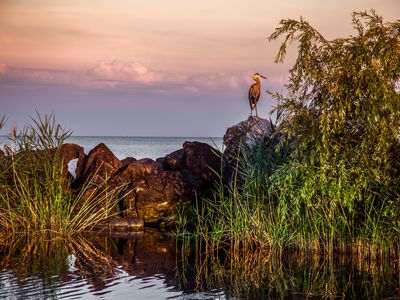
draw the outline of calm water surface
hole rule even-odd
[[[244,254],[232,263],[230,256],[221,252],[218,257],[210,257],[196,247],[185,244],[168,234],[148,229],[144,232],[122,236],[94,235],[77,237],[68,241],[34,238],[15,238],[0,244],[0,299],[275,299],[279,298],[294,299],[346,298],[351,299],[399,299],[399,274],[398,261],[380,263],[371,260],[363,261],[349,257],[337,257],[329,259],[322,257],[308,257],[294,253],[288,253],[278,258],[265,253],[251,254]]]
[[[307,257],[303,254],[287,253],[277,258],[267,252],[257,253],[243,253],[233,261],[231,256],[221,251],[217,257],[206,255],[204,248],[177,240],[171,235],[152,230],[147,230],[141,233],[113,236],[95,235],[76,237],[72,240],[64,241],[33,237],[25,238],[0,239],[0,299],[274,299],[278,298],[297,299],[311,298],[400,299],[400,277],[399,260],[386,258],[382,259],[341,256],[330,257],[318,256]],[[119,159],[131,156],[139,159],[146,157],[155,159],[181,148],[184,141],[199,141],[208,143],[221,150],[222,138],[85,137],[70,137],[67,142],[76,143],[84,147],[86,154],[99,143],[104,142]],[[0,137],[0,147],[8,142],[7,137]]]
[[[185,141],[197,141],[209,144],[217,149],[221,150],[222,146],[222,138],[216,137],[215,138],[209,137],[107,137],[95,136],[97,137],[73,136],[69,138],[66,142],[80,144],[84,149],[86,154],[94,147],[100,143],[106,144],[110,149],[119,159],[123,159],[127,157],[133,157],[137,159],[146,158],[150,158],[155,159],[163,156],[181,148]]]

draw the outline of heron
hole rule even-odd
[[[257,83],[252,84],[249,90],[248,94],[249,102],[251,110],[251,117],[252,115],[253,109],[255,109],[256,113],[257,118],[258,117],[257,108],[256,106],[258,101],[260,97],[260,86],[261,88],[260,78],[266,79],[267,78],[263,76],[258,73],[255,73],[253,76],[253,80]]]

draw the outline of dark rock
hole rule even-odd
[[[136,207],[138,216],[144,219],[146,223],[157,222],[163,218],[169,216],[175,212],[176,206],[181,203],[195,199],[196,192],[201,193],[201,188],[204,183],[196,175],[186,171],[163,171],[157,174],[150,174],[146,179],[146,184],[137,191],[135,199]]]
[[[78,162],[76,170],[76,180],[80,187],[85,183],[91,182],[96,185],[101,185],[111,177],[122,165],[121,161],[117,158],[105,144],[101,143],[91,150],[88,155]]]
[[[169,218],[175,211],[178,204],[194,200],[196,196],[200,196],[204,194],[218,177],[213,170],[217,171],[220,169],[221,155],[218,151],[207,144],[196,142],[184,142],[183,148],[155,161],[148,158],[137,160],[133,158],[126,158],[121,163],[104,144],[100,144],[79,162],[76,173],[80,188],[90,180],[94,185],[84,193],[93,194],[93,189],[99,193],[109,190],[121,189],[119,193],[119,202],[120,216],[143,219],[146,224],[154,224],[165,218]],[[102,184],[107,180],[107,185]]]
[[[70,143],[66,143],[61,146],[60,153],[60,157],[62,158],[64,163],[68,164],[71,160],[76,159],[80,160],[84,158],[84,148],[76,144]]]
[[[208,188],[213,175],[211,170],[207,167],[209,163],[216,167],[216,162],[220,161],[212,148],[205,144],[195,142],[191,143],[186,142],[183,148],[168,155],[163,159],[156,161],[149,159],[144,159],[138,160],[120,168],[109,181],[110,186],[120,186],[128,183],[121,196],[120,208],[125,216],[142,218],[147,223],[157,223],[158,220],[170,216],[175,210],[177,205],[195,199],[196,195],[200,196]],[[198,164],[194,161],[199,158]]]
[[[71,160],[76,159],[78,159],[77,165],[78,164],[83,160],[85,155],[83,147],[80,146],[76,144],[70,143],[66,143],[61,146],[60,153],[60,157],[63,161],[64,167],[63,166],[63,171],[68,178],[72,178],[73,180],[73,176],[68,172],[68,164]]]
[[[178,150],[173,152],[167,155],[163,158],[162,159],[158,159],[166,170],[180,170],[184,168],[185,168],[185,164],[184,160],[185,154],[184,149],[180,149]]]
[[[204,183],[198,176],[187,171],[179,171],[157,170],[157,172],[153,172],[146,175],[142,178],[137,178],[131,181],[130,185],[123,198],[121,208],[126,216],[143,218],[146,223],[153,223],[162,218],[170,215],[174,212],[177,205],[195,197],[197,190],[200,194],[200,189]]]
[[[138,179],[143,178],[150,174],[159,172],[162,168],[161,164],[153,160],[148,158],[138,160],[134,161],[122,167],[116,172],[111,181],[113,185],[117,185],[125,182],[133,182]]]
[[[195,142],[186,142],[183,144],[184,158],[184,163],[187,169],[194,174],[198,176],[207,183],[212,183],[218,178],[217,174],[219,173],[221,165],[221,153],[209,145],[205,143]]]
[[[138,160],[132,157],[126,157],[125,159],[121,160],[122,166],[123,167],[133,162],[137,161]]]
[[[274,130],[273,124],[269,121],[255,116],[251,116],[246,120],[241,122],[229,128],[223,138],[225,146],[225,150],[223,154],[223,177],[225,184],[228,184],[238,168],[240,159],[243,151],[250,148],[256,144],[257,140],[266,137],[271,136]]]
[[[4,151],[0,149],[0,159],[2,159],[6,156],[5,155]]]

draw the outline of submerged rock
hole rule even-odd
[[[99,222],[95,225],[95,229],[99,230],[120,231],[138,231],[143,230],[144,225],[144,221],[142,219],[138,218],[133,218],[127,217],[123,218],[119,217],[115,217]]]

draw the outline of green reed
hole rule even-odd
[[[259,140],[252,148],[241,145],[241,152],[237,159],[237,173],[230,184],[219,183],[214,190],[214,197],[198,201],[195,233],[213,246],[227,240],[234,250],[247,245],[266,245],[275,251],[292,247],[307,251],[331,253],[335,251],[351,252],[360,247],[372,255],[397,247],[399,239],[400,201],[400,95],[398,87],[400,75],[399,31],[400,21],[385,23],[381,17],[372,11],[352,13],[355,35],[328,41],[305,20],[282,20],[268,40],[283,39],[275,62],[282,62],[291,41],[298,43],[298,56],[294,65],[289,69],[290,79],[286,86],[287,93],[270,93],[277,102],[276,108],[277,124],[274,133]]]
[[[56,122],[53,114],[43,117],[39,115],[32,119],[33,125],[24,127],[19,133],[15,128],[11,133],[10,143],[5,146],[8,155],[0,159],[0,230],[11,233],[44,231],[67,235],[92,228],[99,221],[110,216],[118,200],[117,196],[120,189],[110,191],[106,189],[90,189],[90,183],[79,191],[74,191],[71,187],[71,179],[68,173],[67,164],[63,162],[60,151],[65,140],[71,133],[65,130]]]
[[[398,197],[384,190],[372,190],[371,173],[368,168],[355,165],[350,167],[337,163],[331,169],[327,166],[320,168],[293,163],[290,158],[290,151],[281,145],[281,137],[274,135],[260,139],[253,148],[242,148],[242,152],[238,159],[238,175],[228,187],[221,180],[214,188],[212,197],[198,200],[190,207],[181,209],[177,219],[183,227],[177,229],[185,232],[185,238],[193,237],[201,242],[205,252],[212,252],[216,249],[229,247],[233,254],[239,253],[244,249],[266,249],[270,252],[279,254],[286,249],[296,249],[314,254],[323,253],[330,255],[336,252],[347,254],[352,253],[361,253],[365,256],[398,256],[397,249],[398,243],[399,221]],[[365,190],[362,186],[362,182],[367,182]]]

